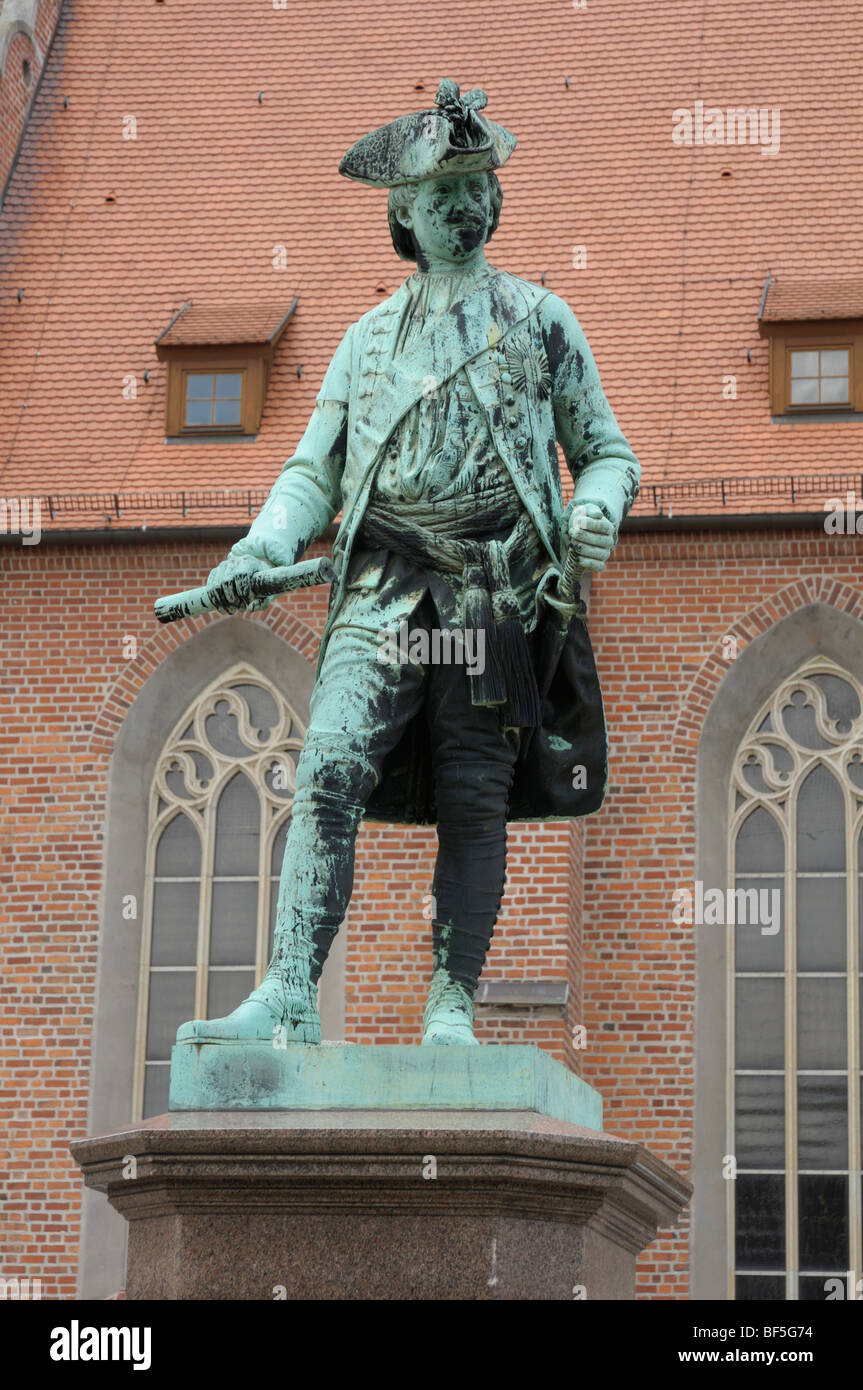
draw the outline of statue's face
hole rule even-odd
[[[485,243],[492,219],[491,193],[489,179],[485,173],[437,176],[419,184],[411,206],[398,210],[397,215],[401,224],[412,229],[420,254],[419,263],[432,258],[456,264],[467,260]]]

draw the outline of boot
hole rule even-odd
[[[476,986],[472,989],[451,977],[446,969],[441,967],[434,971],[423,1020],[423,1045],[479,1045],[473,1031],[474,1015],[474,1004],[473,997]]]
[[[321,1027],[317,1003],[317,984],[308,979],[297,978],[298,972],[272,962],[261,985],[227,1017],[213,1020],[193,1020],[182,1025],[177,1031],[177,1042],[221,1042],[267,1041],[278,1049],[289,1043],[317,1044],[321,1043]]]

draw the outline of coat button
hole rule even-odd
[[[518,426],[520,422],[518,417],[514,416],[509,418],[508,422],[509,426],[514,428]]]
[[[523,435],[517,436],[515,442],[518,448],[524,448],[527,444],[527,438]]]
[[[505,404],[509,407],[515,406],[515,397],[511,395],[505,398]]]

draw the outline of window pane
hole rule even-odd
[[[807,704],[807,696],[802,690],[795,690],[788,701],[782,705],[782,721],[789,736],[803,747],[809,749],[822,749],[831,748],[832,744],[821,735],[817,728],[814,711],[811,702]]]
[[[277,876],[281,873],[282,862],[284,854],[287,834],[290,823],[289,817],[282,824],[278,830],[273,843],[271,859],[271,872],[273,876]]]
[[[848,1269],[848,1177],[832,1175],[804,1175],[799,1178],[799,1213],[800,1221],[799,1244],[801,1269]]]
[[[239,398],[241,394],[242,382],[242,373],[219,373],[216,378],[216,396],[220,398],[235,397]]]
[[[735,1280],[735,1301],[786,1301],[786,1282],[784,1276],[764,1276],[738,1275]]]
[[[199,837],[190,819],[185,814],[179,814],[162,830],[157,847],[155,859],[155,872],[157,877],[195,877],[200,874],[201,862],[201,854]]]
[[[241,404],[239,400],[215,400],[213,410],[213,423],[218,425],[237,424],[241,422]]]
[[[243,882],[214,880],[212,887],[212,903],[210,953],[210,965],[249,965],[255,962],[258,894],[257,880]]]
[[[275,701],[270,693],[262,687],[249,683],[242,683],[232,687],[233,691],[242,697],[248,707],[252,725],[265,736],[279,721],[279,711]]]
[[[735,980],[735,1051],[736,1067],[742,1069],[784,1069],[784,1019],[783,1015],[784,983],[783,979],[745,978]]]
[[[150,975],[150,990],[149,995],[147,1060],[168,1061],[179,1026],[193,1017],[195,993],[195,970],[180,971],[152,971]]]
[[[844,971],[846,967],[846,881],[844,877],[826,878],[813,878],[797,877],[797,946],[798,968],[802,970],[833,970]]]
[[[758,807],[742,822],[737,835],[735,854],[735,866],[737,874],[780,873],[784,870],[784,851],[782,835],[776,822],[763,807]]]
[[[813,377],[819,374],[818,351],[791,351],[791,377]]]
[[[839,732],[845,733],[850,732],[852,723],[859,718],[861,711],[860,700],[853,687],[847,680],[829,673],[822,673],[812,677],[813,683],[819,687],[825,695],[827,706],[828,718],[837,721]]]
[[[204,723],[206,736],[216,750],[230,757],[250,757],[251,751],[240,739],[237,718],[226,700],[218,700],[214,712],[206,716]]]
[[[822,403],[831,403],[844,404],[849,402],[849,382],[847,377],[823,377],[821,383],[821,397]]]
[[[759,909],[765,903],[771,913],[778,902],[780,909],[777,919],[780,929],[773,934],[763,933],[761,927],[767,923],[763,922],[758,925],[745,925],[738,920],[735,924],[735,966],[738,971],[782,971],[784,967],[784,918],[781,910],[782,900],[783,880],[774,878],[751,878],[737,876],[734,888],[748,892],[753,890],[759,893]],[[772,896],[777,890],[780,895],[777,900]],[[766,898],[760,896],[766,893]]]
[[[193,799],[200,793],[194,782],[195,776],[204,788],[208,786],[214,772],[212,762],[197,749],[189,749],[188,754],[194,768],[194,775],[177,759],[165,773],[165,782],[173,795],[187,800]]]
[[[844,798],[837,780],[822,763],[808,775],[799,791],[797,813],[798,828],[797,839],[798,871],[843,871],[845,867],[845,821]]]
[[[155,1064],[147,1064],[145,1068],[145,1082],[143,1112],[144,1118],[167,1113],[169,1104],[170,1066]]]
[[[834,1281],[838,1280],[843,1292],[840,1297],[848,1298],[848,1288],[847,1273],[837,1271],[831,1275],[826,1274],[799,1277],[798,1284],[798,1295],[799,1301],[825,1301],[831,1293],[836,1298],[837,1286]]]
[[[255,970],[243,971],[212,971],[208,972],[208,1000],[207,1015],[208,1019],[221,1018],[229,1014],[251,993],[255,986]]]
[[[198,426],[212,423],[212,405],[210,401],[186,401],[185,424]]]
[[[186,381],[186,392],[187,400],[211,399],[213,392],[213,386],[214,378],[212,374],[195,374],[187,374]]]
[[[842,1169],[848,1166],[847,1082],[845,1077],[825,1076],[799,1076],[798,1081],[798,1165],[800,1169]]]
[[[843,1069],[847,1067],[846,1014],[846,983],[844,977],[827,978],[799,977],[798,982],[798,1066],[800,1070],[813,1069]]]
[[[279,880],[276,878],[271,879],[269,910],[268,951],[268,960],[272,957],[273,949],[274,931],[279,892]]]
[[[216,839],[214,859],[214,877],[223,877],[236,875],[257,877],[259,865],[258,858],[260,815],[258,793],[247,777],[238,772],[228,783],[221,794],[216,813]]]
[[[820,354],[820,370],[822,376],[843,376],[847,378],[849,371],[849,349],[832,349],[830,350],[822,350]]]
[[[195,965],[197,959],[199,882],[194,880],[189,882],[155,882],[154,887],[151,965]]]
[[[740,1174],[735,1181],[736,1268],[785,1271],[785,1180],[783,1175],[752,1175]]]
[[[819,400],[818,391],[818,380],[814,378],[797,378],[791,380],[791,404],[817,404]]]
[[[784,1077],[769,1075],[755,1076],[749,1075],[736,1077],[735,1131],[734,1154],[739,1168],[785,1168]]]

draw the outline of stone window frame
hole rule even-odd
[[[302,723],[307,726],[315,670],[303,655],[259,620],[234,616],[212,621],[167,655],[139,692],[120,727],[111,756],[105,802],[103,876],[99,907],[100,925],[90,1083],[88,1134],[113,1132],[131,1122],[145,877],[149,794],[159,754],[182,713],[220,674],[243,661],[286,692]],[[80,1298],[108,1299],[124,1287],[127,1223],[108,1204],[103,1194],[88,1189],[83,1192],[78,1285]],[[321,984],[320,1003],[323,1034],[328,1040],[344,1038],[345,970],[348,923],[337,934]],[[123,897],[132,893],[138,905],[137,917],[126,920],[122,911]]]
[[[150,792],[141,959],[139,978],[133,1119],[143,1118],[147,1065],[168,1066],[167,1062],[154,1063],[147,1053],[148,1012],[153,971],[191,969],[195,976],[195,999],[191,1016],[207,1017],[207,991],[211,969],[232,970],[236,967],[212,967],[209,962],[210,916],[216,834],[216,811],[222,791],[238,772],[246,773],[257,790],[261,828],[255,932],[254,985],[260,984],[269,960],[272,843],[291,815],[294,768],[307,728],[282,690],[248,662],[239,662],[210,682],[181,715],[165,743],[157,763]],[[155,966],[151,963],[157,851],[163,833],[180,813],[192,821],[200,838],[199,884],[196,964],[192,966]],[[254,745],[242,711],[245,702],[236,697],[235,686],[254,685],[267,692],[281,715],[265,743]],[[234,706],[240,742],[247,748],[247,756],[223,752],[206,736],[207,719],[223,701]],[[286,794],[272,793],[264,784],[266,770],[279,761],[285,769]],[[209,777],[206,787],[197,784],[195,758],[209,761]],[[184,792],[179,791],[177,780],[182,780]]]
[[[749,1169],[740,1164],[735,1138],[735,1078],[746,1073],[738,1068],[735,1056],[735,1003],[738,975],[733,931],[728,931],[728,1059],[727,1154],[736,1156],[738,1172],[769,1172],[783,1177],[786,1195],[785,1220],[785,1300],[798,1301],[800,1278],[829,1278],[861,1267],[859,1184],[852,1181],[858,1164],[850,1162],[849,1252],[841,1270],[800,1270],[799,1227],[798,1077],[810,1074],[798,1064],[797,979],[844,977],[846,994],[845,1081],[848,1120],[847,1153],[860,1154],[860,1082],[859,1069],[860,983],[858,894],[863,866],[856,861],[863,826],[863,787],[845,775],[847,764],[861,752],[861,716],[845,736],[830,728],[825,708],[820,708],[818,676],[834,676],[854,690],[863,712],[863,686],[842,665],[818,655],[793,672],[758,710],[735,754],[729,792],[729,893],[737,886],[735,849],[739,830],[757,808],[763,808],[776,828],[784,848],[782,873],[751,871],[745,879],[777,878],[783,901],[782,969],[748,969],[743,972],[746,979],[782,979],[784,1000],[783,1059],[782,1069],[755,1068],[752,1075],[782,1075],[784,1098],[784,1160],[781,1169]],[[800,879],[796,834],[798,797],[811,772],[825,766],[842,789],[845,832],[845,971],[800,967],[797,949],[797,889]],[[798,690],[813,698],[818,732],[829,748],[809,748],[787,733],[779,713]],[[728,1254],[735,1253],[735,1182],[727,1182]],[[792,766],[779,781],[768,750],[778,744],[784,748]],[[728,1297],[734,1299],[737,1277],[768,1274],[772,1271],[734,1270],[736,1261],[730,1258]],[[841,1170],[806,1167],[807,1176]],[[759,776],[745,769],[755,763],[763,770]],[[770,716],[771,732],[761,732],[761,725]],[[817,877],[840,877],[821,868]],[[831,1072],[818,1067],[812,1074],[825,1076]]]
[[[696,758],[695,878],[708,885],[729,883],[730,855],[729,816],[732,757],[744,739],[757,711],[787,679],[815,655],[835,662],[859,684],[863,684],[863,622],[841,610],[816,601],[794,611],[747,645],[732,663],[718,687],[704,720]],[[727,932],[696,927],[695,1101],[690,1289],[693,1300],[726,1300],[729,1295],[730,1248],[727,1213],[728,1181],[722,1174],[722,1160],[727,1152],[728,1054],[728,972]]]

